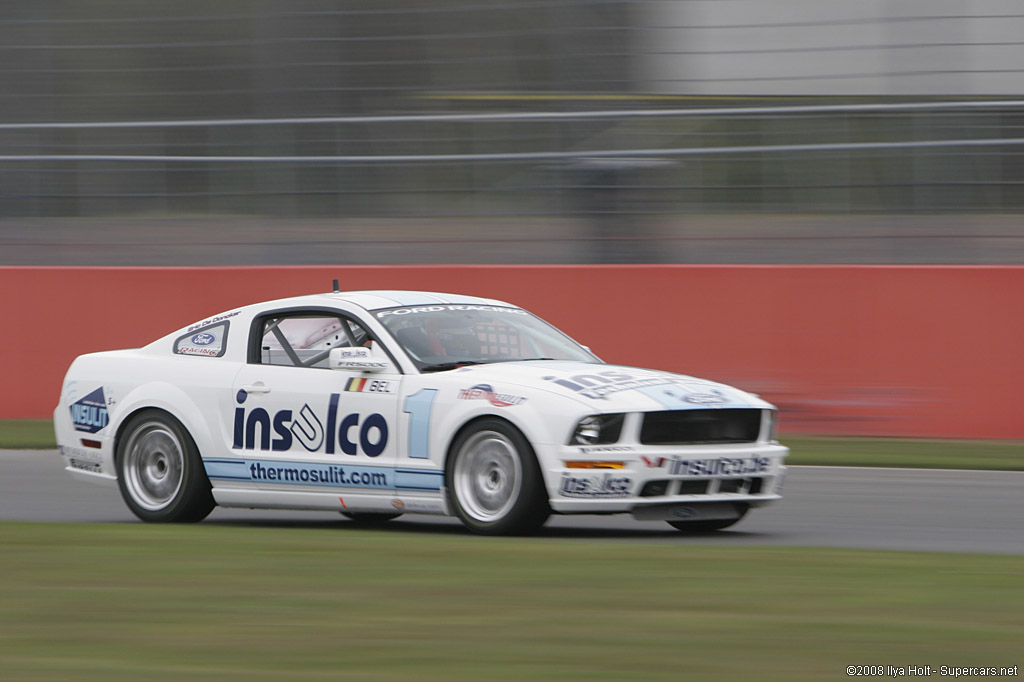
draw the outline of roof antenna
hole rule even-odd
[[[339,280],[337,279],[333,279],[333,293],[340,293],[339,284]]]

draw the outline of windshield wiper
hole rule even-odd
[[[431,364],[420,368],[420,372],[433,372],[454,370],[465,366],[474,365],[488,364],[490,363],[479,361],[466,360],[464,361],[458,361],[443,363]]]

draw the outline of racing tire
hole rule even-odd
[[[127,505],[136,516],[146,522],[179,523],[197,522],[205,518],[215,506],[210,484],[194,441],[182,424],[169,414],[158,410],[146,410],[135,415],[129,420],[117,442],[115,456],[120,492]]]
[[[380,525],[402,516],[402,513],[374,512],[340,512],[340,514],[358,525],[371,526]]]
[[[683,533],[694,534],[708,533],[727,528],[733,526],[744,518],[749,508],[743,507],[736,518],[726,519],[717,519],[690,521],[668,521],[669,525]]]
[[[476,422],[461,432],[452,445],[446,465],[446,484],[451,508],[466,527],[473,532],[484,535],[519,535],[534,532],[544,524],[551,513],[543,478],[533,449],[520,431],[504,420],[493,418],[486,418]]]

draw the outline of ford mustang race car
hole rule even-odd
[[[750,509],[778,499],[788,450],[775,441],[776,409],[756,396],[719,383],[658,371],[605,364],[587,349],[525,310],[505,302],[461,295],[402,291],[333,292],[249,305],[204,319],[138,349],[102,352],[79,356],[68,370],[53,421],[66,470],[81,478],[116,483],[129,509],[146,522],[201,521],[215,506],[336,511],[362,523],[381,522],[406,513],[456,515],[469,530],[484,534],[526,533],[539,528],[551,514],[632,514],[637,520],[662,520],[683,531],[712,531],[735,524]]]

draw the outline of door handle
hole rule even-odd
[[[257,383],[249,385],[244,385],[239,388],[249,394],[255,393],[269,393],[272,389],[261,382],[257,382]]]

